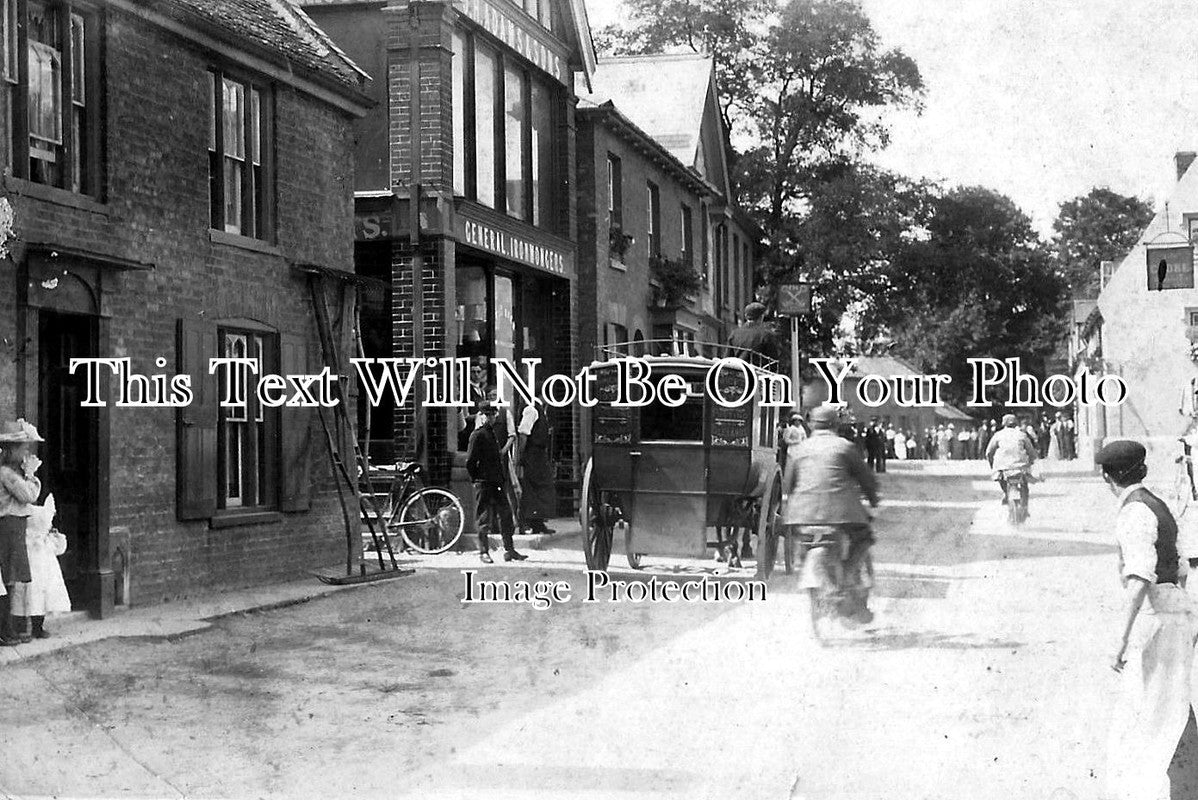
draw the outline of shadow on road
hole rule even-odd
[[[1006,639],[916,631],[879,631],[874,633],[862,632],[851,637],[835,638],[826,638],[824,642],[825,646],[841,649],[851,649],[879,651],[925,649],[944,650],[977,650],[981,649],[1016,650],[1024,646],[1025,643]]]

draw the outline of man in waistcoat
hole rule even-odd
[[[1144,487],[1146,449],[1135,441],[1122,440],[1108,443],[1094,460],[1101,466],[1103,479],[1117,499],[1118,510],[1113,529],[1119,552],[1120,577],[1124,586],[1124,603],[1110,667],[1121,674],[1125,684],[1115,712],[1108,748],[1107,796],[1130,800],[1153,800],[1170,796],[1167,772],[1189,718],[1191,698],[1191,677],[1196,629],[1192,602],[1182,587],[1188,566],[1180,557],[1177,544],[1178,526],[1166,504]],[[1136,620],[1147,603],[1152,624],[1137,627]]]

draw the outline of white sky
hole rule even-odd
[[[892,145],[875,160],[896,171],[955,184],[980,184],[1008,194],[1047,235],[1060,202],[1100,185],[1161,203],[1174,180],[1173,154],[1178,150],[1198,150],[1198,3],[1193,0],[861,0],[885,47],[899,47],[918,62],[927,87],[924,113],[891,115]],[[594,27],[618,20],[619,0],[586,0]]]

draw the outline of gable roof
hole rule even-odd
[[[639,56],[605,57],[599,60],[591,80],[592,92],[576,80],[576,94],[598,105],[612,100],[626,117],[651,136],[685,166],[694,168],[698,156],[704,113],[714,80],[714,66],[711,58],[702,54],[653,54]]]
[[[369,78],[304,12],[287,0],[132,0],[137,4],[175,19],[257,56],[293,68],[324,84],[360,98],[362,83]]]

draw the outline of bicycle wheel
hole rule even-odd
[[[412,549],[423,554],[436,554],[445,552],[457,543],[462,533],[464,524],[464,510],[458,498],[448,490],[427,486],[415,492],[406,499],[390,527],[397,528],[403,539]]]

